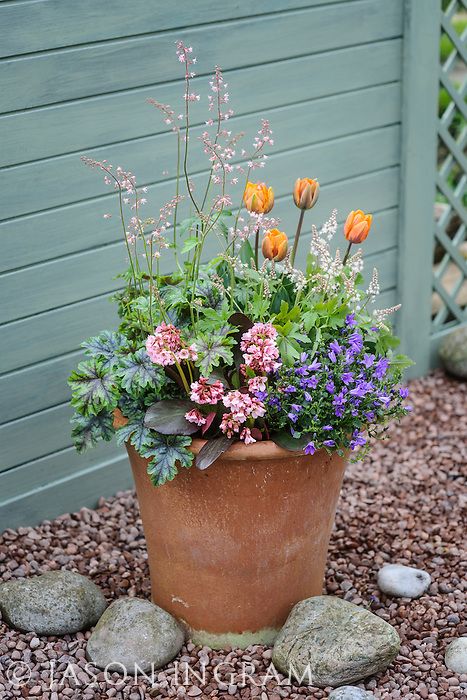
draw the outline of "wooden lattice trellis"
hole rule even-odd
[[[455,326],[466,321],[467,289],[467,173],[466,162],[467,126],[467,0],[453,0],[444,4],[441,19],[441,37],[446,53],[440,62],[439,78],[440,84],[440,114],[438,122],[438,170],[436,180],[437,195],[436,202],[432,313],[431,331],[433,339]]]

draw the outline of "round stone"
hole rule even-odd
[[[459,674],[467,674],[467,637],[461,637],[451,642],[446,649],[445,656],[445,665],[451,670]]]
[[[287,676],[295,678],[299,683],[323,688],[327,686],[336,687],[356,682],[387,668],[399,651],[400,641],[396,630],[386,622],[366,609],[336,597],[328,596],[318,596],[301,601],[294,606],[274,645],[272,659],[275,667]]]
[[[431,584],[431,576],[425,571],[415,568],[397,564],[390,564],[382,567],[378,573],[378,586],[383,593],[390,596],[412,598],[417,598],[427,591]]]
[[[96,623],[108,605],[102,592],[93,582],[77,573],[66,571],[53,571],[34,577],[8,581],[0,586],[0,610],[5,621],[8,625],[22,631],[31,631],[41,635],[59,635],[70,634],[87,629]]]
[[[162,667],[171,661],[180,650],[184,642],[184,632],[175,618],[163,609],[146,600],[135,598],[122,598],[113,602],[104,613],[92,633],[87,645],[86,653],[89,661],[99,668],[122,673],[125,671],[131,674],[146,672]]]
[[[336,689],[331,692],[328,697],[328,700],[370,700],[375,697],[373,694],[358,687],[354,686],[343,686]]]
[[[444,366],[447,371],[455,376],[462,378],[467,378],[467,324],[448,334],[443,340],[440,346],[439,353]]]

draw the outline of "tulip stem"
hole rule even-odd
[[[305,209],[301,209],[298,223],[294,241],[292,252],[290,258],[290,263],[291,267],[293,267],[297,249],[299,240],[305,212]]]
[[[343,259],[342,263],[343,267],[345,265],[349,255],[351,249],[352,243],[350,240],[345,254]]]
[[[258,270],[259,260],[259,236],[260,226],[259,223],[256,227],[255,232],[255,241],[254,258],[255,262],[256,270]]]

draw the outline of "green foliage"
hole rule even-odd
[[[95,415],[90,415],[86,416],[76,413],[72,420],[72,436],[76,449],[80,453],[93,446],[100,440],[110,441],[114,435],[113,422],[113,415],[105,410]]]
[[[72,372],[69,380],[69,384],[73,393],[72,404],[83,416],[95,416],[103,410],[111,411],[117,406],[119,394],[115,378],[108,369],[103,366],[102,362],[96,359],[91,360],[80,363],[76,371]]]
[[[200,334],[194,343],[198,353],[198,359],[195,366],[199,367],[200,371],[203,376],[209,376],[215,367],[219,367],[222,361],[227,365],[231,364],[233,360],[232,346],[235,345],[235,340],[229,336],[210,336]]]
[[[132,394],[137,394],[139,390],[143,390],[151,386],[156,392],[160,391],[164,383],[165,378],[161,369],[151,361],[144,348],[140,348],[139,350],[122,358],[120,362],[119,373],[122,389]]]
[[[174,478],[178,472],[178,465],[187,468],[191,466],[194,456],[192,452],[187,448],[191,443],[191,437],[176,435],[169,436],[156,434],[153,439],[151,448],[144,448],[141,452],[141,456],[150,459],[147,471],[154,486],[160,486]]]

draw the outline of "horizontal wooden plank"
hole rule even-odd
[[[0,504],[0,531],[9,528],[13,528],[23,525],[34,525],[46,518],[51,519],[65,512],[73,512],[83,507],[96,507],[99,497],[113,495],[117,492],[131,488],[133,482],[127,456],[121,456],[114,460],[102,463],[74,473],[68,477],[60,480],[45,483],[42,487],[26,492],[25,475],[21,473],[19,487],[23,486],[17,497]]]
[[[115,328],[118,322],[116,307],[110,300],[108,295],[106,295],[54,309],[55,310],[29,317],[3,326],[0,332],[0,352],[2,372],[11,371],[30,364],[43,361],[50,357],[67,353],[79,347],[82,341],[106,328]]]
[[[1,6],[0,15],[3,30],[0,53],[0,57],[10,56],[80,44],[85,39],[87,43],[153,32],[160,32],[182,26],[197,25],[306,7],[323,4],[322,0],[257,0],[253,3],[242,0],[232,3],[214,3],[210,0],[197,0],[196,5],[190,0],[179,0],[176,13],[171,3],[149,3],[145,0],[133,0],[130,4],[124,0],[82,0],[78,3],[69,3],[58,0],[32,0],[23,2],[5,3]],[[332,4],[343,0],[326,0],[326,4]]]
[[[75,302],[82,298],[105,293],[117,288],[119,282],[111,277],[124,267],[125,255],[122,242],[17,271],[3,274],[0,278],[0,295],[5,301],[2,322],[6,322],[37,313],[66,304]],[[292,185],[290,173],[308,173],[311,162],[314,172],[319,174],[323,188],[329,183],[339,179],[343,180],[365,174],[369,167],[382,168],[396,165],[399,160],[400,129],[397,125],[362,134],[332,141],[270,157],[270,168],[274,169],[276,190],[279,196],[289,191]],[[154,186],[163,194],[166,184]],[[171,259],[167,258],[166,268],[170,271]],[[72,235],[68,225],[63,235]],[[171,198],[167,196],[160,196],[159,202]],[[78,234],[83,222],[77,220]],[[83,285],[83,275],[87,276]]]
[[[107,144],[166,132],[167,128],[152,106],[145,104],[147,99],[156,96],[165,103],[176,104],[180,99],[182,85],[178,82],[132,89],[121,92],[0,116],[0,167],[73,152],[79,152]],[[306,101],[382,83],[397,81],[401,78],[402,43],[400,38],[348,48],[229,71],[226,74],[235,114],[240,115],[261,109],[263,113],[278,106]],[[202,123],[205,117],[205,101],[192,104],[193,124]],[[193,89],[198,93],[206,90],[206,77],[193,79]]]
[[[396,123],[400,120],[400,83],[393,83],[304,103],[289,105],[270,110],[267,115],[271,122],[276,147],[282,151],[314,144],[323,141]],[[75,153],[59,157],[7,168],[0,171],[0,187],[4,200],[1,214],[2,218],[16,217],[43,209],[46,201],[48,209],[109,193],[109,188],[98,174],[88,171]],[[176,150],[174,135],[170,132],[159,135],[91,150],[87,155],[96,160],[105,160],[114,164],[122,164],[137,175],[139,183],[144,184],[161,182],[175,175],[174,154]],[[190,171],[194,173],[205,170],[208,163],[198,138],[207,127],[203,126],[191,130]],[[228,128],[234,133],[246,133],[249,141],[258,130],[259,117],[255,114],[231,119]],[[18,222],[16,218],[5,229],[13,232],[17,254],[28,248],[25,241],[18,250]],[[232,162],[240,162],[240,151],[238,147],[238,156]],[[44,183],[45,188],[36,186],[38,182]],[[37,229],[34,225],[37,241]]]
[[[0,467],[0,472],[5,471],[24,463],[40,459],[57,451],[69,448],[71,444],[70,429],[70,419],[73,413],[71,406],[62,404],[33,414],[27,417],[0,425],[0,440],[2,447]],[[0,488],[0,499],[5,496]],[[54,478],[52,474],[50,481]]]
[[[46,360],[51,354],[51,338],[54,356],[68,353],[79,347],[82,340],[106,328],[115,328],[118,321],[115,306],[109,302],[108,295],[80,302],[10,323],[2,327],[0,334],[0,357],[2,357],[2,369],[9,372],[33,363]],[[371,236],[366,240],[364,248],[366,256],[396,246],[398,208],[386,210],[375,212]],[[352,188],[350,195],[356,197],[362,193],[354,193]],[[336,239],[342,246],[342,241],[337,233]],[[320,206],[322,218],[325,210]],[[277,206],[283,206],[280,201]],[[342,214],[345,218],[345,210]]]
[[[180,63],[166,59],[173,53],[173,41],[180,39],[202,49],[197,66],[199,74],[208,73],[221,59],[225,70],[255,64],[260,55],[262,63],[402,36],[402,1],[398,0],[388,3],[383,0],[357,0],[336,6],[325,6],[218,24],[214,31],[212,26],[194,27],[174,33],[113,41],[76,48],[59,50],[12,59],[3,59],[0,63],[0,88],[3,95],[2,108],[4,112],[18,110],[151,84],[156,74],[160,82],[173,80],[180,76]]]
[[[16,418],[34,413],[66,401],[70,395],[70,390],[67,384],[67,379],[70,373],[76,366],[81,359],[81,353],[72,353],[61,357],[57,357],[5,375],[0,378],[0,394],[2,398],[0,409],[0,422],[11,421]],[[364,274],[366,285],[370,282],[373,267],[377,267],[379,271],[380,287],[383,291],[394,286],[397,273],[397,248],[391,249],[368,257],[366,270]],[[307,250],[310,241],[304,236],[302,250]]]

